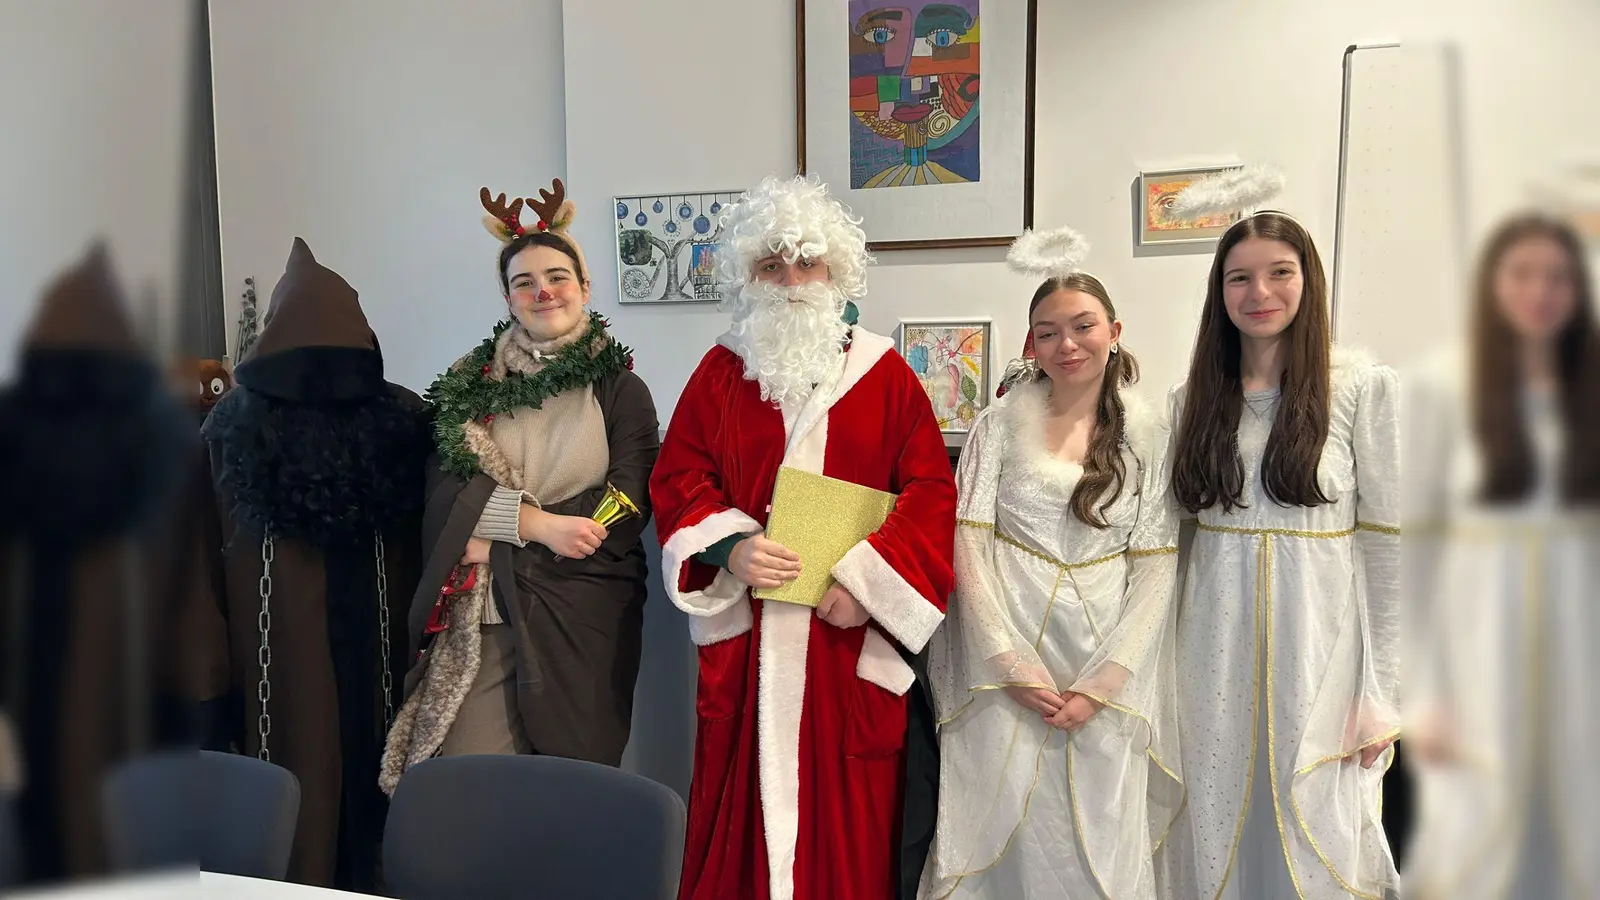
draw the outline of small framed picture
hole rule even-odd
[[[714,191],[710,192],[620,196],[614,198],[617,227],[616,242],[617,290],[620,303],[718,302],[724,298],[714,277],[714,259],[721,233],[720,216],[722,209],[738,200],[738,191]]]
[[[990,359],[991,321],[985,318],[966,319],[927,319],[901,320],[898,330],[896,347],[918,377],[931,403],[942,432],[963,434],[970,430],[978,414],[986,405],[991,392],[991,363]]]
[[[1178,194],[1195,181],[1207,175],[1238,168],[1233,165],[1147,171],[1141,171],[1138,182],[1140,221],[1138,233],[1140,246],[1188,244],[1196,244],[1214,241],[1242,216],[1243,210],[1196,219],[1183,219],[1171,214],[1171,206]]]

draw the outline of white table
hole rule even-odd
[[[186,873],[175,873],[78,883],[66,886],[43,889],[33,889],[8,895],[13,900],[166,900],[189,900],[200,896],[200,882],[192,870]]]
[[[10,900],[335,900],[341,898],[371,898],[367,895],[281,882],[204,872],[198,873],[192,871],[95,882],[9,895]]]
[[[375,896],[303,885],[207,872],[201,872],[199,876],[200,896],[207,898],[228,898],[232,900],[335,900],[339,898],[368,898]]]

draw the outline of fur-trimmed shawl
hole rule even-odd
[[[1062,459],[1050,451],[1046,444],[1044,429],[1051,386],[1048,377],[1040,378],[1017,385],[993,405],[1006,459],[1020,461],[1035,473],[1062,484],[1075,483],[1083,474],[1083,465]],[[1140,467],[1158,458],[1168,435],[1165,423],[1157,408],[1135,391],[1125,388],[1120,393],[1124,408],[1123,434],[1119,443],[1133,455]],[[1138,487],[1139,472],[1131,470],[1126,473],[1124,490]]]

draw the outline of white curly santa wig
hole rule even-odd
[[[725,210],[720,220],[723,228],[715,258],[715,276],[732,294],[751,280],[756,262],[777,252],[790,264],[802,257],[826,263],[833,286],[847,299],[860,299],[866,292],[865,267],[873,261],[866,248],[866,235],[860,226],[861,218],[852,215],[842,203],[829,195],[826,185],[815,175],[808,177],[796,176],[782,179],[769,176]]]

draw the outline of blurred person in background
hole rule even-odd
[[[1490,234],[1478,263],[1466,345],[1429,360],[1407,376],[1405,448],[1407,467],[1405,578],[1412,609],[1408,621],[1407,742],[1418,769],[1418,827],[1406,870],[1408,897],[1458,899],[1499,897],[1588,898],[1600,896],[1600,784],[1590,752],[1597,730],[1593,690],[1600,681],[1600,662],[1589,650],[1600,621],[1594,594],[1600,578],[1600,340],[1583,246],[1570,226],[1542,214],[1510,217]]]
[[[386,801],[376,784],[385,731],[399,703],[406,642],[405,615],[419,578],[422,493],[429,423],[418,395],[384,379],[382,352],[351,285],[317,261],[304,241],[296,239],[261,332],[236,369],[237,386],[218,402],[203,425],[205,498],[202,552],[207,574],[199,610],[201,634],[189,651],[210,678],[196,698],[227,709],[210,743],[214,749],[235,749],[287,768],[300,779],[301,805],[289,871],[292,881],[359,891],[374,889]]]
[[[0,737],[0,793],[14,794],[22,881],[29,883],[103,874],[108,866],[100,820],[100,782],[114,767],[134,755],[184,740],[194,723],[179,700],[192,671],[179,671],[188,637],[179,604],[194,581],[184,542],[175,538],[194,524],[187,493],[196,451],[193,418],[138,341],[106,249],[100,245],[49,286],[24,339],[17,380],[0,394],[0,702],[15,734]]]

